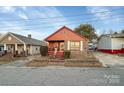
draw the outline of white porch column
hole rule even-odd
[[[31,56],[33,53],[32,49],[33,49],[31,44],[30,48],[30,52]]]
[[[4,46],[4,50],[7,50],[7,47],[5,43]]]
[[[27,56],[27,53],[26,44],[24,44],[24,56]]]
[[[16,43],[15,45],[15,51],[17,51],[18,50],[17,45]]]
[[[83,41],[80,41],[80,51],[83,51]]]
[[[24,51],[28,50],[26,48],[26,44],[24,44]]]
[[[70,50],[70,41],[67,41],[67,50]]]

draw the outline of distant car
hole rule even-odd
[[[93,49],[92,45],[89,45],[89,50],[92,50]]]
[[[89,50],[97,50],[97,45],[92,43],[88,43],[90,44],[87,46],[89,46]]]

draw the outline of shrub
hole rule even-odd
[[[47,56],[48,52],[48,46],[41,46],[40,49],[40,54],[43,56]]]
[[[71,51],[66,51],[68,50],[64,51],[64,57],[65,59],[70,58]]]

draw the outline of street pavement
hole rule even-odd
[[[2,65],[0,67],[0,85],[3,86],[69,86],[67,85],[74,86],[111,86],[109,85],[116,86],[120,86],[124,85],[124,69],[123,60],[124,58],[119,58],[109,54],[99,53],[101,52],[95,52],[94,54],[104,64],[108,66],[100,68],[89,68],[81,67],[83,68],[75,67],[69,67],[57,66],[39,67],[25,67],[24,64],[26,62],[20,61],[20,60],[10,64]],[[112,56],[113,58],[110,57]]]

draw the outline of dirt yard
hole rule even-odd
[[[64,60],[53,58],[55,59],[51,59],[51,58],[47,56],[48,57],[44,57],[39,55],[31,56],[27,58],[29,61],[26,65],[26,66],[31,67],[42,67],[50,65],[59,65],[67,67],[102,67],[102,62],[101,64],[97,58],[96,60],[96,57],[91,53],[86,54],[86,53],[79,52],[74,51],[70,53],[72,54],[71,55],[70,59],[64,59]]]

